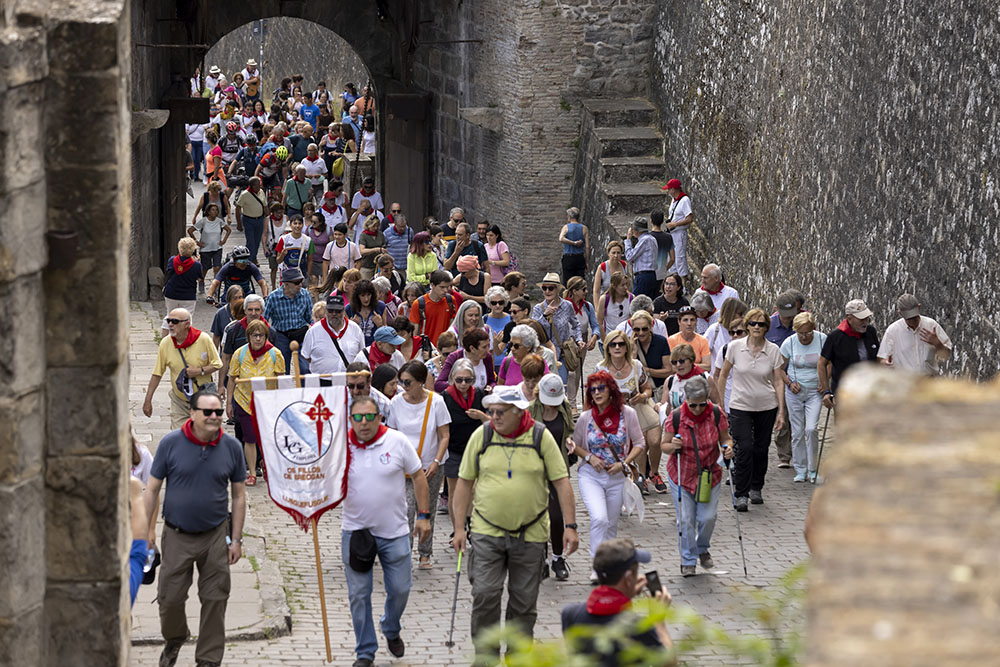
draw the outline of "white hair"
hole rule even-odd
[[[458,372],[463,371],[467,371],[472,374],[473,378],[475,378],[475,369],[471,361],[465,358],[460,358],[453,364],[448,377],[448,383],[453,385]]]
[[[630,307],[630,311],[633,315],[641,310],[644,311],[652,312],[653,308],[653,301],[647,294],[639,294],[634,297]]]
[[[464,217],[464,211],[462,208],[458,207],[453,207],[450,212],[449,217],[453,218],[456,214],[462,214]]]
[[[389,279],[384,276],[380,276],[375,278],[371,281],[376,290],[385,293],[389,293],[391,290],[391,283]]]
[[[265,300],[260,295],[256,294],[250,294],[245,297],[244,302],[244,310],[248,304],[259,303],[263,309],[265,305]]]
[[[703,271],[708,271],[717,278],[722,278],[722,271],[718,264],[713,263],[709,263],[703,267]]]
[[[533,328],[523,323],[512,328],[509,334],[510,338],[519,338],[530,350],[534,350],[538,347],[539,343],[537,334]]]
[[[497,297],[501,298],[505,303],[509,301],[509,294],[501,285],[494,285],[486,292],[485,297],[488,305],[491,300]]]

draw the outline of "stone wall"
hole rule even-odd
[[[921,5],[918,17],[911,5],[781,0],[766,4],[733,1],[659,0],[651,96],[660,108],[669,173],[684,180],[711,249],[708,257],[722,264],[735,285],[752,302],[769,306],[778,292],[791,285],[804,289],[824,328],[835,326],[846,300],[860,296],[872,306],[879,331],[896,318],[894,299],[903,291],[915,292],[926,311],[949,331],[956,345],[952,370],[985,379],[996,373],[1000,334],[992,321],[991,295],[1000,277],[1000,266],[991,258],[999,233],[1000,192],[996,180],[1000,165],[995,126],[1000,97],[993,75],[1000,46],[1000,19],[991,6],[967,0],[933,0]]]

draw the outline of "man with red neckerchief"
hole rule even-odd
[[[391,654],[396,657],[404,656],[405,646],[401,636],[401,618],[406,606],[412,583],[412,569],[406,494],[406,475],[411,475],[417,507],[414,535],[422,542],[430,535],[429,492],[427,481],[421,471],[421,459],[405,435],[382,424],[379,408],[371,397],[363,396],[355,399],[350,408],[349,454],[348,489],[342,508],[342,558],[348,586],[350,611],[356,640],[354,667],[372,667],[378,645],[372,613],[373,564],[376,554],[383,571],[386,600],[380,626]]]
[[[723,303],[730,298],[739,298],[739,291],[724,283],[721,269],[717,264],[711,263],[704,266],[701,273],[702,284],[696,293],[704,293],[711,299],[715,309],[708,319],[708,325],[715,323],[718,319]]]
[[[189,408],[188,397],[177,388],[177,378],[183,373],[191,385],[200,388],[210,385],[215,390],[212,374],[223,366],[221,359],[210,334],[199,330],[191,325],[191,315],[187,309],[177,308],[169,312],[166,320],[170,335],[161,339],[158,349],[156,362],[148,384],[142,410],[145,416],[152,417],[152,397],[160,382],[164,371],[170,368],[172,385],[170,392],[171,406],[170,416],[172,429],[179,428],[188,419]]]
[[[221,665],[225,647],[225,613],[230,590],[230,567],[242,556],[242,533],[246,510],[245,495],[245,463],[241,443],[222,431],[223,402],[213,390],[201,390],[193,395],[189,403],[189,418],[180,428],[165,435],[158,445],[144,497],[146,511],[150,519],[150,546],[155,542],[155,529],[161,485],[167,481],[163,507],[162,558],[157,592],[161,629],[165,644],[159,663],[161,667],[172,667],[189,633],[185,610],[194,564],[198,564],[198,591],[201,609],[195,658],[199,667]],[[231,490],[231,523],[227,490]]]
[[[344,314],[345,307],[343,295],[331,295],[327,301],[327,317],[312,325],[305,335],[300,353],[301,357],[307,360],[312,373],[325,373],[346,372],[348,366],[355,358],[361,350],[366,348],[363,331],[356,323],[346,318]]]
[[[695,221],[690,198],[682,189],[681,181],[677,179],[671,179],[663,188],[672,199],[666,219],[664,229],[670,233],[674,243],[675,257],[674,270],[682,277],[686,277],[689,272],[686,254],[686,249],[688,237],[688,226]]]

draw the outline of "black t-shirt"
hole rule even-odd
[[[441,393],[452,420],[450,426],[448,451],[450,456],[462,457],[466,448],[469,439],[472,434],[483,423],[476,419],[470,418],[452,397],[448,391]],[[476,388],[472,405],[473,409],[483,410],[482,399],[484,395],[481,389]]]
[[[656,264],[656,271],[657,279],[661,280],[665,278],[667,274],[667,270],[666,266],[669,260],[669,254],[674,248],[674,244],[673,239],[669,232],[661,231],[651,231],[650,234],[657,242],[658,250]]]
[[[673,335],[679,332],[679,324],[677,312],[681,307],[690,305],[684,296],[678,296],[677,302],[670,304],[662,294],[653,300],[653,310],[656,315],[664,313],[668,314],[664,322],[666,326],[668,335]]]
[[[604,667],[615,667],[650,664],[648,660],[642,660],[628,661],[622,651],[623,647],[616,642],[606,652],[600,651],[589,639],[581,639],[571,644],[571,651],[575,654],[592,656],[597,660],[594,664]],[[561,616],[562,628],[564,635],[571,627],[580,625],[603,626],[619,621],[619,615],[597,615],[589,613],[586,609],[586,603],[576,603],[563,608]],[[654,629],[651,628],[642,632],[633,631],[631,638],[643,646],[653,649],[661,649],[666,658],[666,651],[659,640]]]
[[[666,338],[657,334],[652,334],[648,350],[643,348],[642,352],[648,368],[659,370],[663,368],[663,357],[665,356],[669,359],[670,351],[669,344]],[[660,387],[666,378],[655,377],[651,377],[655,386]]]
[[[840,378],[845,370],[852,365],[862,360],[860,354],[863,349],[866,361],[876,362],[879,345],[879,339],[875,326],[869,325],[865,332],[860,339],[852,337],[837,329],[829,333],[821,351],[821,357],[832,362],[832,369],[830,381],[830,390],[836,392]]]

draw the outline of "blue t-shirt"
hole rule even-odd
[[[670,348],[667,339],[655,333],[651,335],[651,339],[648,350],[642,351],[646,361],[646,366],[651,369],[659,370],[663,368],[663,357],[666,356],[669,360]],[[655,386],[658,387],[662,385],[666,378],[655,377],[651,377]]]
[[[129,580],[130,596],[131,604],[134,605],[137,594],[144,577],[144,568],[148,554],[148,545],[146,540],[137,539],[132,541],[132,544],[129,556],[130,571]]]
[[[796,334],[787,337],[780,345],[780,352],[783,357],[789,359],[787,374],[790,381],[799,383],[802,387],[802,391],[818,391],[818,381],[817,366],[823,346],[827,337],[825,333],[816,331],[813,336],[812,342],[808,345],[803,345]]]
[[[203,278],[203,269],[200,262],[196,261],[187,269],[178,274],[174,267],[174,256],[168,260],[165,275],[165,284],[163,293],[166,298],[182,301],[192,301],[196,299],[197,282]]]
[[[236,285],[245,285],[251,282],[251,278],[259,282],[264,279],[258,267],[250,261],[245,268],[239,268],[234,262],[230,261],[221,267],[215,277],[222,284],[221,291],[224,295],[229,286]]]
[[[214,336],[221,338],[227,325],[233,320],[229,305],[218,309],[215,315],[209,332]]]
[[[504,314],[503,318],[495,318],[491,315],[484,318],[484,321],[494,334],[503,331],[508,323],[512,321],[510,314]],[[494,362],[496,368],[499,368],[505,356],[503,352],[503,347],[495,348]]]
[[[795,331],[790,327],[784,327],[781,322],[780,317],[778,313],[773,313],[770,318],[770,326],[768,331],[765,335],[765,339],[781,347],[784,340],[793,335]]]
[[[217,445],[201,446],[191,441],[179,429],[170,432],[161,439],[151,468],[151,475],[165,482],[163,517],[165,521],[187,532],[201,532],[211,530],[227,520],[229,509],[229,483],[243,483],[246,478],[245,461],[241,443],[233,437],[223,433]]]
[[[299,110],[300,118],[305,121],[309,122],[313,127],[314,133],[318,128],[318,121],[320,114],[320,110],[318,106],[314,104],[300,106]]]

